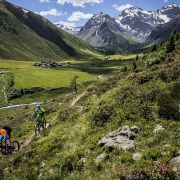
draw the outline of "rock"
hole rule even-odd
[[[45,164],[44,162],[41,162],[40,167],[43,168],[44,168]]]
[[[136,161],[141,159],[142,155],[142,154],[138,152],[133,154],[133,159]]]
[[[98,164],[107,158],[107,154],[105,153],[101,153],[103,154],[98,155],[95,160],[95,163]]]
[[[138,133],[140,130],[140,128],[136,126],[133,126],[129,129],[132,129],[130,130],[136,133]]]
[[[49,171],[50,174],[53,174],[53,171],[55,170],[51,169]]]
[[[105,146],[104,145],[112,149],[115,148],[122,149],[126,151],[127,150],[131,150],[135,148],[135,145],[134,140],[138,131],[139,131],[139,128],[134,126],[131,127],[127,126],[123,126],[114,131],[109,133],[99,141],[99,145],[101,146]]]
[[[159,125],[156,125],[155,130],[154,128],[153,132],[156,133],[160,131],[164,130],[166,129],[161,126],[162,125],[157,124]]]
[[[86,162],[86,158],[82,158],[81,157],[80,162],[85,163]]]
[[[170,159],[170,163],[176,171],[178,175],[179,174],[180,176],[180,155],[176,157],[171,160]]]
[[[165,148],[170,148],[172,146],[170,144],[166,144],[162,146]]]
[[[164,156],[170,155],[170,154],[169,150],[168,152],[164,152],[164,151],[160,153],[163,157]]]

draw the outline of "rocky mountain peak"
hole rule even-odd
[[[178,5],[174,4],[170,4],[165,7],[164,6],[161,10],[155,11],[148,11],[141,9],[143,8],[135,7],[131,7],[126,9],[121,13],[117,19],[116,17],[116,21],[119,25],[121,27],[125,29],[131,33],[141,41],[144,41],[154,28],[161,24],[167,23],[168,22],[180,15],[180,8]]]

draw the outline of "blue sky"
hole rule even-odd
[[[84,25],[84,24],[92,15],[96,13],[103,12],[108,14],[112,17],[117,17],[121,12],[124,7],[128,7],[131,5],[141,7],[142,9],[149,10],[156,10],[168,4],[173,3],[180,5],[180,0],[9,0],[9,2],[20,6],[42,15],[47,18],[54,23],[55,23],[59,22],[69,26],[79,26]]]

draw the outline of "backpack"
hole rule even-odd
[[[37,115],[42,116],[44,116],[45,112],[46,111],[42,108],[40,108],[40,109],[36,111]]]

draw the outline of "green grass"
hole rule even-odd
[[[125,55],[118,54],[116,55],[111,55],[107,56],[107,58],[110,57],[110,60],[117,60],[121,59],[122,60],[126,60],[134,58],[136,58],[137,54]],[[143,55],[142,53],[137,55],[140,57],[144,56]]]
[[[15,61],[6,61],[0,60],[0,68],[5,69],[12,72],[14,77],[15,87],[19,89],[23,88],[41,87],[51,89],[49,88],[68,87],[70,84],[71,80],[75,75],[79,75],[78,82],[80,84],[87,81],[91,81],[96,79],[96,76],[90,74],[85,72],[81,72],[80,70],[74,70],[70,68],[47,69],[40,68],[38,67],[34,67],[33,64],[35,62]]]

